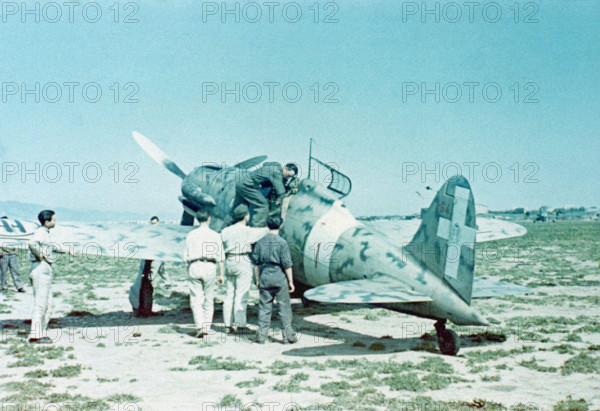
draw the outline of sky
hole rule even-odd
[[[186,172],[206,162],[231,164],[262,154],[282,163],[295,160],[307,176],[309,140],[314,138],[313,156],[333,164],[352,179],[352,193],[344,200],[354,215],[411,214],[428,205],[427,185],[437,190],[446,178],[458,172],[470,179],[476,202],[494,209],[600,205],[599,165],[600,105],[600,2],[583,0],[524,2],[413,2],[391,1],[230,2],[172,1],[148,2],[82,2],[71,6],[61,2],[0,3],[0,199],[80,209],[138,212],[176,220],[180,214],[180,179],[152,161],[137,145],[130,134],[135,130],[147,136]]]

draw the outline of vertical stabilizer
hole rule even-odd
[[[428,209],[424,210],[422,214],[422,223],[410,244],[405,249],[428,269],[449,283],[466,302],[470,304],[472,292],[475,255],[476,229],[476,216],[474,200],[469,183],[464,176],[454,176],[447,180],[438,192]]]

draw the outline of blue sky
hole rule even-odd
[[[0,66],[2,94],[0,102],[0,161],[3,165],[0,198],[48,205],[107,210],[128,209],[175,219],[179,214],[179,179],[151,161],[133,141],[130,131],[137,130],[151,139],[187,172],[203,162],[233,163],[255,155],[267,154],[271,160],[286,162],[295,159],[306,172],[309,137],[317,140],[312,152],[320,159],[337,165],[353,180],[353,192],[345,202],[356,215],[414,213],[428,201],[415,194],[426,186],[439,187],[445,175],[455,173],[457,163],[464,175],[470,172],[476,202],[498,208],[600,204],[598,147],[600,78],[600,3],[594,1],[480,2],[469,19],[469,8],[460,5],[461,18],[447,2],[438,3],[439,15],[421,13],[421,2],[279,2],[269,22],[269,8],[262,3],[239,2],[239,23],[234,14],[221,15],[222,4],[235,11],[236,2],[163,2],[121,3],[116,17],[113,3],[83,3],[74,9],[71,23],[66,5],[58,22],[50,1],[39,3],[40,23],[35,22],[36,15],[4,8],[0,12]],[[234,89],[239,82],[240,102],[232,94],[220,95],[221,88]],[[87,100],[93,100],[99,88],[103,94],[96,104],[85,100],[81,90],[87,84]],[[39,82],[39,104],[35,92],[21,96],[22,86],[33,91]],[[257,5],[261,8],[261,19],[252,24]],[[297,89],[303,92],[297,103],[290,103]],[[275,83],[273,101],[269,102],[269,84]],[[122,102],[132,91],[137,102]],[[69,101],[69,85],[74,82],[73,102]],[[220,89],[214,94],[205,94],[215,83]],[[98,22],[92,23],[98,8],[103,13]],[[427,2],[428,10],[435,10],[436,2]],[[123,22],[131,14],[137,23]],[[298,8],[303,14],[293,23]],[[315,3],[320,13],[315,23]],[[324,23],[328,15],[337,22]],[[95,183],[97,168],[103,172]],[[501,18],[492,23],[499,9]],[[422,87],[433,92],[422,95]],[[262,94],[258,100],[256,83]]]

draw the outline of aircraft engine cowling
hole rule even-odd
[[[181,188],[182,192],[182,196],[179,198],[183,205],[185,209],[193,215],[199,211],[208,208],[210,208],[216,205],[215,201],[210,195],[203,193],[201,189],[195,185],[191,183],[184,181]]]

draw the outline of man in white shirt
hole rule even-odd
[[[188,233],[186,240],[186,247],[184,251],[184,260],[188,267],[190,294],[190,304],[193,314],[195,325],[197,330],[196,337],[201,338],[208,334],[212,324],[214,308],[214,299],[215,285],[222,285],[224,280],[223,276],[224,270],[223,263],[225,256],[221,237],[217,232],[209,228],[210,218],[207,214],[198,213],[197,218],[200,223],[200,227]]]
[[[240,328],[247,328],[246,313],[248,296],[252,280],[253,270],[249,255],[251,251],[251,246],[268,233],[268,228],[248,227],[249,215],[248,206],[241,204],[233,210],[232,215],[234,224],[223,229],[221,235],[226,256],[225,265],[225,282],[227,290],[227,294],[223,304],[223,316],[227,333],[235,333]]]
[[[50,318],[52,306],[52,293],[51,288],[53,272],[52,265],[57,259],[56,253],[65,253],[58,244],[53,242],[51,237],[50,230],[55,227],[56,222],[54,210],[44,210],[39,213],[38,218],[42,226],[36,230],[29,242],[30,258],[32,262],[30,277],[33,286],[34,302],[33,312],[30,332],[28,341],[31,343],[52,343],[51,339],[45,335]],[[74,255],[71,250],[69,254]]]

